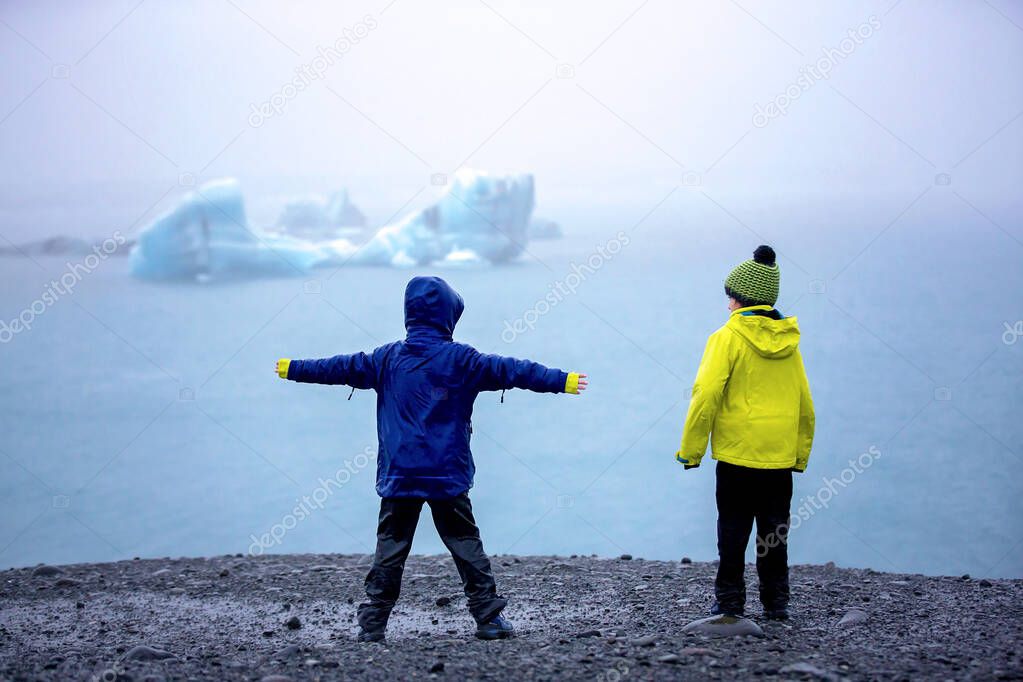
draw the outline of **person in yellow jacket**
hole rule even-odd
[[[757,568],[765,617],[776,620],[787,620],[789,598],[787,538],[792,490],[792,471],[803,472],[807,466],[814,433],[815,417],[811,395],[799,347],[800,332],[796,317],[785,317],[773,308],[779,295],[780,273],[772,247],[761,245],[752,257],[733,269],[724,283],[731,313],[727,323],[709,337],[694,384],[680,448],[674,457],[688,470],[700,466],[709,441],[715,461],[719,561],[712,614],[743,615],[746,597],[744,578],[745,553],[754,521],[757,527]]]

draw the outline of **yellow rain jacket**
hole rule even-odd
[[[755,312],[772,310],[767,305],[746,307],[733,311],[727,323],[709,337],[694,385],[681,443],[676,459],[688,467],[699,466],[710,438],[713,459],[751,468],[804,470],[807,465],[814,433],[815,417],[809,386],[798,345],[800,333],[795,316],[776,320]]]

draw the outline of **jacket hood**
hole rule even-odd
[[[408,333],[424,333],[439,334],[447,340],[451,339],[454,329],[464,309],[463,298],[442,278],[432,277],[414,277],[406,287],[404,303],[405,311],[405,326]]]
[[[793,317],[778,319],[756,314],[760,310],[771,310],[771,306],[754,306],[737,310],[733,312],[726,325],[730,329],[754,349],[760,356],[770,359],[780,359],[792,355],[798,347],[800,335],[797,318]]]

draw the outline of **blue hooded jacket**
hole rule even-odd
[[[379,443],[376,490],[381,497],[451,498],[467,491],[473,484],[475,467],[470,449],[471,419],[474,402],[479,392],[519,388],[540,392],[565,392],[568,373],[525,360],[480,353],[470,346],[452,341],[452,333],[465,307],[462,298],[442,279],[435,277],[414,277],[405,290],[405,340],[386,344],[370,352],[309,360],[291,360],[287,370],[288,380],[324,384],[343,384],[377,391],[377,427]]]

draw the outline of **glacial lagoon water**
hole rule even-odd
[[[707,335],[726,319],[723,275],[764,239],[782,254],[782,312],[798,315],[817,414],[817,436],[809,471],[797,477],[793,512],[804,512],[792,534],[791,560],[909,572],[1023,577],[1023,322],[1023,229],[1006,217],[997,228],[953,198],[934,197],[887,229],[900,203],[780,209],[735,201],[727,214],[700,198],[678,196],[641,221],[650,207],[624,207],[610,215],[559,216],[569,238],[529,244],[527,256],[505,267],[324,270],[313,277],[170,285],[132,280],[124,259],[111,258],[31,317],[31,329],[4,336],[0,385],[0,566],[246,552],[371,552],[378,507],[373,487],[374,395],[370,392],[281,382],[271,371],[275,358],[323,356],[369,348],[402,335],[403,284],[414,274],[439,273],[460,290],[468,306],[455,336],[485,351],[522,356],[591,375],[592,390],[583,397],[484,393],[476,403],[473,446],[479,474],[471,497],[490,553],[619,555],[705,559],[716,556],[712,461],[688,473],[673,461],[691,383]],[[0,265],[0,320],[9,322],[38,301],[68,260],[4,258]],[[444,551],[425,514],[414,552]]]

